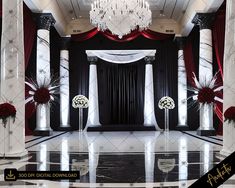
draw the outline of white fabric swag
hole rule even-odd
[[[147,56],[155,56],[156,50],[87,50],[86,52],[88,56],[95,56],[105,61],[112,63],[124,64],[129,63],[135,62]]]

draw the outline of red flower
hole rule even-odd
[[[15,116],[16,114],[16,110],[14,106],[8,103],[2,103],[4,104],[0,104],[0,118],[2,117],[6,117],[6,118],[10,116]]]
[[[9,117],[15,118],[16,114],[16,110],[14,106],[8,103],[2,103],[4,104],[0,104],[0,119],[2,119],[4,126],[5,128],[7,119]]]
[[[233,106],[231,107],[229,107],[224,113],[225,121],[229,120],[227,121],[231,122],[229,121],[235,121],[235,107]]]
[[[43,87],[38,89],[35,91],[34,97],[34,101],[40,104],[45,104],[49,102],[50,100],[50,94],[48,89]]]
[[[205,103],[210,103],[214,102],[215,92],[213,91],[214,90],[208,87],[203,87],[205,88],[200,89],[198,93],[198,100],[199,102],[204,104]]]

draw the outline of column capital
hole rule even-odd
[[[187,37],[176,36],[178,37],[175,37],[174,41],[175,41],[177,45],[179,50],[183,50],[184,44],[185,46],[186,38]]]
[[[198,25],[199,25],[200,29],[200,30],[205,29],[211,29],[213,22],[215,18],[215,13],[197,13],[194,17],[192,21],[193,24]]]
[[[63,50],[68,50],[70,45],[71,38],[69,37],[61,37],[60,42],[60,49]]]
[[[96,63],[98,60],[99,59],[95,56],[88,56],[87,59],[90,63],[90,65],[95,64],[96,64]]]
[[[152,64],[153,63],[151,62],[155,60],[155,56],[146,56],[144,59],[147,65],[148,64]]]
[[[37,28],[39,29],[43,29],[50,30],[50,27],[54,25],[56,21],[51,13],[34,13],[35,19],[37,23]]]

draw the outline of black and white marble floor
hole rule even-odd
[[[75,132],[71,133],[67,132],[58,132],[49,137],[26,137],[26,143],[29,153],[28,157],[24,159],[14,161],[4,160],[0,160],[0,188],[12,186],[23,187],[68,187],[72,188],[79,187],[145,187],[151,188],[156,187],[187,187],[218,163],[222,159],[219,155],[222,145],[222,137],[201,137],[196,135],[195,132],[186,132],[172,131],[168,134],[164,133],[147,131],[149,132],[93,132],[83,133]],[[3,168],[16,168],[23,171],[56,171],[79,170],[81,178],[75,181],[62,180],[58,181],[40,180],[23,180],[15,182],[10,185],[3,181]],[[227,188],[235,186],[235,177],[226,182],[222,187]]]

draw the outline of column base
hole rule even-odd
[[[72,131],[72,127],[70,127],[70,125],[66,127],[64,126],[65,127],[61,126],[57,128],[56,127],[56,131]]]
[[[214,130],[197,130],[197,135],[202,136],[215,136],[216,135],[216,131]]]
[[[183,131],[189,131],[189,129],[188,125],[182,125],[178,124],[176,127],[176,130]]]
[[[0,154],[0,159],[8,159],[17,160],[22,159],[28,156],[28,151],[26,150],[22,151],[24,152],[9,154],[5,154],[5,155],[1,153]]]
[[[33,132],[33,136],[51,136],[52,134],[52,130],[34,130]]]

